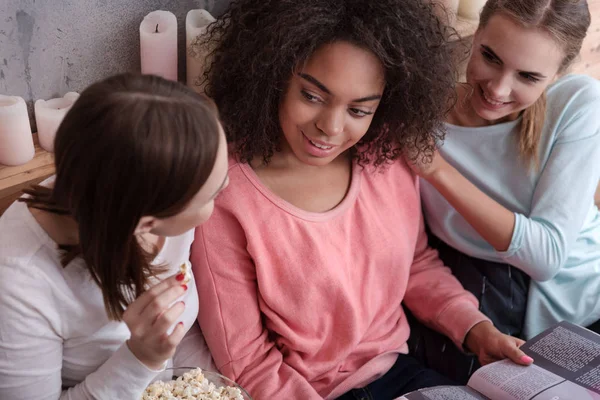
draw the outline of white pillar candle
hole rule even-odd
[[[191,10],[187,13],[186,20],[186,84],[198,92],[202,92],[204,85],[200,85],[203,79],[202,75],[208,62],[206,58],[210,50],[201,44],[202,37],[207,31],[208,25],[217,20],[206,10],[200,8],[195,10]]]
[[[14,96],[10,96],[0,95],[0,164],[13,166],[27,163],[33,158],[35,151],[31,129],[26,105],[22,97]]]
[[[478,20],[481,11],[487,0],[460,0],[458,8],[458,15],[465,18],[474,20]]]
[[[177,19],[173,13],[166,11],[154,11],[145,16],[140,25],[140,42],[141,72],[144,74],[152,74],[161,76],[164,78],[177,81]]]
[[[37,100],[34,107],[39,141],[41,147],[50,152],[54,152],[54,141],[56,132],[62,120],[68,111],[80,95],[75,92],[68,92],[64,97],[47,100]]]

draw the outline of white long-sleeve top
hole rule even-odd
[[[0,399],[55,400],[111,399],[137,400],[150,382],[160,377],[161,371],[150,370],[131,353],[125,342],[131,336],[125,322],[110,321],[105,310],[101,290],[92,279],[81,258],[76,259],[63,268],[57,246],[37,222],[24,203],[13,203],[0,218]],[[193,230],[180,236],[168,238],[153,263],[168,265],[170,269],[158,278],[163,279],[177,272],[181,263],[189,259],[189,250],[194,237]],[[187,307],[180,319],[187,330],[194,325],[198,312],[198,296],[193,278],[188,284],[188,290],[181,299]],[[185,352],[189,366],[207,366],[196,364],[202,360],[210,363],[210,355],[198,330],[191,332],[196,339],[186,341],[191,346]],[[193,353],[197,356],[194,361],[189,358]]]

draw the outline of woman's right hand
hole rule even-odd
[[[405,153],[405,159],[410,168],[418,175],[424,179],[429,180],[442,170],[447,168],[450,166],[442,156],[440,155],[438,150],[435,151],[431,158],[430,162],[425,162],[420,158],[414,159],[416,158],[409,153]],[[421,155],[417,156],[421,158]]]
[[[161,282],[145,292],[132,303],[128,307],[122,316],[131,333],[131,338],[126,342],[130,350],[144,365],[153,370],[160,370],[166,361],[174,355],[177,346],[185,335],[183,323],[178,322],[170,335],[167,332],[184,310],[186,305],[181,301],[171,304],[186,292],[187,286],[181,284],[182,278],[179,273]]]

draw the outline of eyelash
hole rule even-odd
[[[368,115],[372,115],[374,113],[354,108],[350,108],[349,110],[357,117],[360,118],[364,117]]]
[[[490,53],[489,52],[484,50],[481,53],[485,59],[489,62],[496,64],[498,64],[498,60]]]
[[[520,76],[528,81],[532,83],[536,83],[540,80],[539,79],[531,75],[527,74],[521,74]]]
[[[316,96],[313,95],[309,93],[304,90],[302,90],[301,93],[303,97],[307,100],[312,103],[317,103],[322,102],[322,100]]]
[[[318,97],[313,95],[304,90],[301,90],[301,93],[304,98],[308,101],[312,103],[320,103],[323,101]],[[360,109],[354,108],[349,108],[349,110],[355,117],[360,118],[373,114],[373,112],[365,111]]]
[[[498,64],[499,64],[497,59],[491,54],[485,50],[481,52],[481,53],[486,60],[491,63]],[[520,74],[520,77],[532,83],[536,83],[540,80],[539,79],[531,75],[527,74]]]

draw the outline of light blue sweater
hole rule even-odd
[[[486,242],[431,185],[421,179],[421,190],[426,220],[433,233],[448,244],[468,255],[487,260],[511,264],[528,274],[531,278],[525,325],[525,336],[530,338],[558,321],[565,320],[586,326],[600,319],[600,214],[593,202],[594,193],[600,178],[600,82],[587,76],[567,74],[548,88],[548,107],[539,150],[540,170],[526,168],[519,155],[517,142],[520,120],[484,127],[467,128],[448,124],[446,139],[440,151],[444,158],[482,191],[508,209],[515,213],[516,223],[508,251],[499,252]]]

